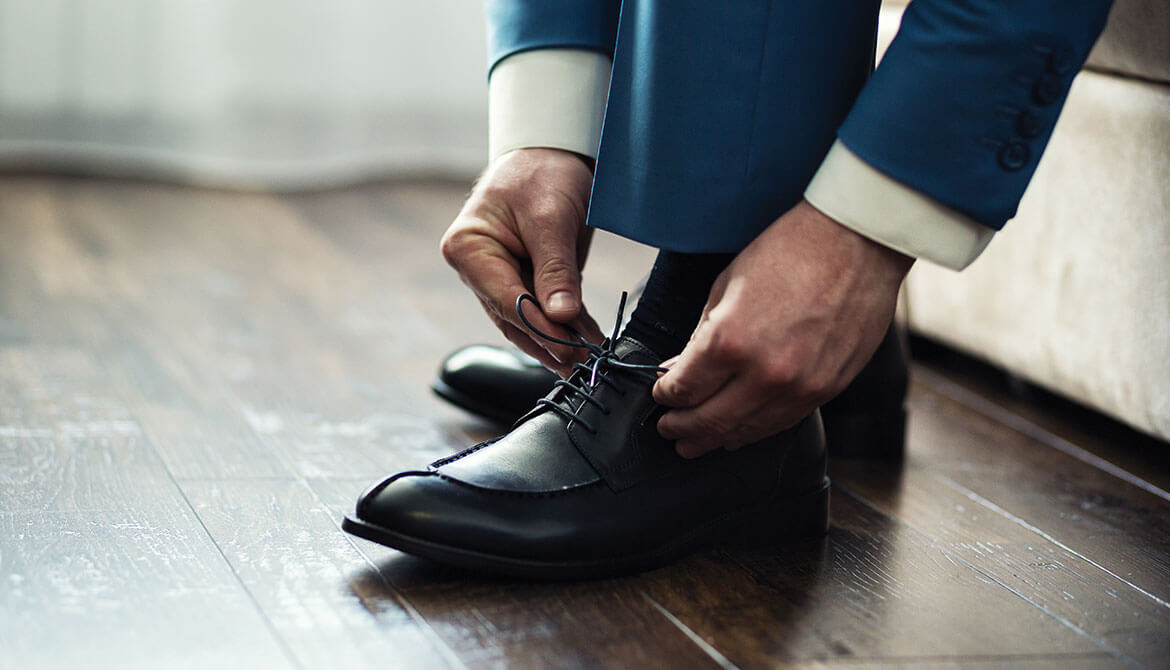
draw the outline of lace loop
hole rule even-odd
[[[616,354],[616,347],[628,294],[622,291],[614,327],[611,335],[600,344],[588,342],[573,326],[564,326],[577,341],[567,340],[545,333],[533,325],[524,314],[523,308],[524,302],[530,302],[540,308],[539,303],[535,297],[529,294],[522,294],[517,298],[516,307],[519,318],[529,330],[545,340],[566,346],[589,350],[589,357],[584,364],[578,363],[573,365],[574,373],[567,379],[557,381],[555,385],[558,389],[564,389],[567,395],[581,396],[582,401],[573,412],[557,402],[547,398],[541,399],[538,404],[559,414],[570,421],[579,421],[588,432],[596,434],[596,429],[577,414],[587,404],[592,404],[607,415],[610,410],[592,395],[600,383],[613,384],[603,374],[606,368],[631,374],[653,383],[658,373],[668,371],[660,366],[629,363],[619,360]],[[590,374],[587,384],[580,384],[586,372]],[[577,373],[582,373],[581,378],[577,378]]]

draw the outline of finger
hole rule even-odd
[[[733,450],[762,440],[792,427],[814,410],[815,406],[792,401],[791,394],[782,391],[771,394],[762,393],[758,380],[737,378],[700,407],[672,410],[659,419],[659,431],[676,439],[676,451],[685,458],[695,458],[717,448]]]
[[[500,247],[500,255],[484,249],[469,257],[459,265],[460,277],[475,293],[489,314],[524,332],[529,332],[516,313],[516,301],[520,295],[531,292],[522,279],[519,263]],[[559,365],[579,359],[579,353],[575,348],[557,344],[543,339],[533,333],[526,337],[551,355]],[[573,340],[571,334],[558,324],[551,321],[539,310],[528,308],[524,314],[534,326],[546,333],[565,339]]]
[[[656,403],[669,407],[680,408],[697,406],[715,394],[731,379],[734,373],[734,367],[712,355],[709,349],[700,341],[691,341],[675,359],[668,371],[658,378],[652,390],[653,397]]]
[[[538,225],[536,240],[531,240],[528,246],[533,268],[535,294],[547,316],[558,323],[569,323],[577,318],[581,309],[581,281],[578,244],[580,240],[579,227],[563,225],[565,217],[579,217],[583,214],[566,198],[558,193],[549,194],[549,201],[533,212],[532,216],[537,222],[548,221],[548,225]]]
[[[777,431],[772,428],[772,405],[759,399],[758,387],[748,381],[738,378],[727,385],[711,398],[697,407],[670,410],[659,419],[658,429],[663,438],[676,440],[675,451],[684,458],[695,458],[719,448],[735,449],[759,440]]]

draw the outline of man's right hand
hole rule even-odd
[[[580,157],[569,151],[539,148],[514,150],[493,160],[440,242],[443,257],[458,273],[462,281],[475,293],[489,317],[512,343],[564,377],[571,373],[572,363],[583,360],[583,351],[550,342],[530,332],[517,317],[516,300],[522,293],[531,293],[538,298],[544,314],[525,312],[525,316],[540,330],[565,339],[573,339],[558,324],[570,325],[590,341],[597,342],[604,338],[595,321],[587,314],[581,300],[580,273],[588,253],[591,230],[584,225],[592,181],[591,171]]]

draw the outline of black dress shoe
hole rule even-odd
[[[874,356],[854,381],[838,396],[821,408],[830,458],[899,461],[904,455],[906,415],[904,406],[908,381],[908,358],[904,341],[898,329],[892,324]],[[442,398],[472,413],[502,425],[511,425],[552,388],[558,377],[535,360],[516,350],[486,345],[472,345],[456,350],[444,360],[432,388]]]
[[[433,463],[425,470],[401,472],[372,487],[359,499],[354,517],[344,519],[343,528],[352,534],[423,557],[462,568],[527,578],[576,579],[636,572],[663,565],[697,549],[726,544],[764,545],[825,534],[828,523],[828,484],[821,418],[815,413],[793,429],[733,452],[718,450],[696,460],[683,460],[657,432],[656,422],[662,411],[649,394],[661,357],[630,337],[590,345],[591,357],[520,420],[509,433]]]
[[[537,400],[548,394],[559,377],[519,350],[487,345],[471,345],[459,349],[452,353],[442,362],[437,379],[432,383],[432,390],[439,396],[458,407],[498,424],[511,425],[533,407]]]

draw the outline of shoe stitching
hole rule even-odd
[[[428,468],[438,468],[447,465],[470,455],[499,441],[502,437],[498,437],[480,443],[450,456],[445,457],[430,464]]]
[[[564,497],[604,484],[601,479],[581,484],[568,488],[549,491],[516,491],[490,488],[470,483],[436,471],[432,471],[424,474],[436,476],[445,481],[481,493],[503,497],[532,498],[549,498]]]

